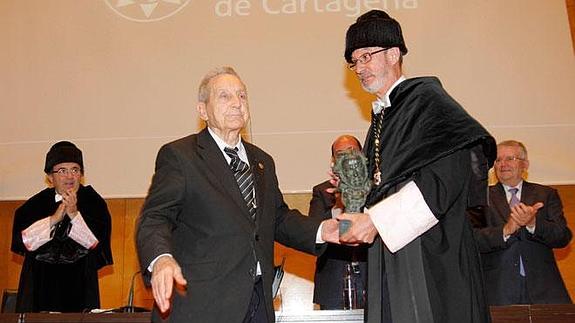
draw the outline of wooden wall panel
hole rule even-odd
[[[124,238],[125,244],[125,257],[124,266],[126,273],[124,277],[125,284],[124,289],[126,293],[129,291],[132,275],[140,270],[139,266],[139,262],[136,251],[135,244],[135,231],[136,221],[143,203],[143,199],[132,199],[127,202],[125,232]],[[150,289],[145,288],[142,277],[140,272],[135,278],[134,299],[134,305],[146,308],[152,308],[153,304],[153,297]]]
[[[0,273],[0,288],[17,289],[20,271],[23,261],[23,257],[19,255],[15,254],[10,251],[11,244],[13,215],[15,210],[21,205],[23,204],[23,201],[11,201],[9,202],[2,202],[0,209],[0,233],[2,238],[0,240]]]
[[[100,291],[102,308],[116,308],[126,304],[132,276],[139,270],[134,238],[135,223],[144,199],[107,199],[108,204],[112,217],[112,239],[111,243],[114,260],[114,265],[106,267],[99,272],[100,282]],[[313,274],[315,266],[315,258],[289,248],[276,244],[275,264],[279,264],[284,256],[288,259],[286,263],[286,276],[282,285],[280,298],[276,305],[276,310],[303,309],[312,309],[311,296],[313,288]],[[17,289],[22,261],[21,257],[10,252],[11,231],[14,210],[21,205],[24,201],[0,201],[0,273],[0,289],[9,288]],[[555,251],[559,267],[571,296],[575,301],[575,255],[573,251],[575,244],[573,240],[568,247]],[[568,221],[570,228],[575,229],[575,185],[555,186],[559,191],[564,205],[565,215]],[[135,290],[134,305],[142,307],[151,308],[153,301],[150,291],[144,287],[140,274],[135,278]],[[285,199],[290,207],[299,209],[304,213],[308,213],[310,194],[286,194]]]
[[[124,226],[125,220],[126,200],[122,199],[112,199],[107,201],[108,207],[112,217],[112,225],[111,246],[114,265],[105,267],[99,271],[100,296],[102,308],[114,308],[119,306],[125,302],[125,298],[123,292],[123,278],[124,268],[123,264],[124,254]]]
[[[573,301],[575,301],[575,239],[573,239],[567,247],[560,249],[555,249],[554,251],[560,271]],[[559,191],[568,225],[572,232],[575,234],[575,185],[563,185],[561,186],[553,186]]]

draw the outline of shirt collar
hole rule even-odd
[[[506,193],[506,194],[510,194],[509,190],[512,188],[517,188],[518,190],[517,195],[520,196],[522,189],[523,180],[522,180],[515,186],[510,186],[503,184],[501,185],[503,186]]]
[[[237,144],[233,146],[230,146],[222,139],[210,128],[208,126],[208,131],[216,143],[218,147],[228,162],[232,159],[225,153],[224,148],[228,147],[234,149],[232,148],[237,148],[238,154],[239,155],[241,160],[245,162],[247,158],[243,156],[247,156],[246,151],[245,153],[245,148],[240,137]]]
[[[56,192],[55,195],[55,201],[56,203],[62,201],[63,199],[62,195],[60,195],[60,194]]]
[[[403,75],[401,75],[388,90],[383,98],[379,98],[379,97],[373,102],[372,103],[372,109],[374,114],[378,114],[385,108],[387,108],[391,106],[391,102],[389,97],[392,91],[402,82],[406,80],[406,77]]]

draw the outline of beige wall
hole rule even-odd
[[[2,0],[0,8],[0,200],[25,199],[43,187],[42,165],[46,151],[58,139],[74,140],[84,150],[88,182],[107,198],[144,196],[150,181],[156,152],[163,143],[196,131],[200,125],[194,107],[197,83],[207,69],[220,65],[234,65],[249,86],[252,115],[251,140],[275,157],[282,190],[286,192],[303,192],[324,179],[328,166],[329,146],[333,138],[344,132],[363,137],[367,128],[371,97],[364,94],[351,73],[346,70],[342,57],[345,31],[358,15],[372,7],[385,8],[403,24],[405,37],[410,51],[405,60],[406,76],[438,75],[449,92],[458,100],[499,139],[515,138],[524,141],[530,149],[532,180],[545,183],[575,183],[575,150],[570,148],[575,140],[575,90],[575,64],[565,1],[516,0],[496,1],[474,0],[372,0],[296,1],[280,0],[153,1]]]
[[[108,205],[112,214],[113,228],[111,245],[114,259],[114,265],[106,267],[100,271],[100,289],[102,308],[113,308],[126,305],[131,277],[138,270],[138,266],[134,244],[134,224],[143,200],[139,199],[107,199]],[[275,301],[276,310],[285,311],[313,309],[312,299],[313,285],[313,275],[315,267],[315,257],[276,244],[275,251],[275,263],[279,264],[282,258],[286,257],[285,269],[286,273],[280,289],[279,297]],[[17,288],[22,258],[11,253],[10,248],[11,227],[14,210],[24,201],[9,202],[11,201],[0,202],[0,251],[0,272],[5,273],[0,276],[0,290],[7,288]],[[575,245],[573,240],[567,247],[555,251],[559,267],[571,296],[575,300],[575,255],[572,251]],[[575,186],[557,186],[564,205],[565,214],[570,228],[575,228]],[[150,308],[153,302],[150,292],[144,288],[141,279],[137,276],[135,288],[135,305]],[[285,194],[285,200],[292,207],[307,213],[310,198],[310,194]]]

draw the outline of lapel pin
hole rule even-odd
[[[262,170],[264,169],[264,165],[260,162],[258,162],[258,167],[261,171]]]

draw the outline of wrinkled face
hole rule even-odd
[[[198,110],[201,118],[207,122],[208,126],[217,132],[226,132],[240,130],[244,127],[249,117],[249,109],[248,104],[247,91],[240,79],[233,75],[223,74],[214,78],[209,82],[210,92],[208,101],[206,103],[200,102],[198,105]]]
[[[352,61],[357,61],[354,71],[358,77],[361,84],[364,90],[370,93],[375,94],[379,93],[384,94],[385,92],[383,88],[391,86],[395,80],[390,72],[393,64],[397,61],[397,55],[397,48],[392,48],[373,54],[368,62],[362,64],[360,58],[364,55],[383,49],[382,47],[368,47],[357,49],[352,53]]]
[[[55,188],[57,192],[61,194],[72,189],[75,193],[78,190],[83,173],[81,168],[79,164],[72,162],[66,162],[55,165],[52,170],[52,173],[47,175],[49,180]]]
[[[528,160],[524,160],[524,156],[520,147],[514,146],[504,146],[502,145],[497,147],[497,159],[494,166],[495,172],[498,180],[503,184],[511,186],[515,186],[521,181],[523,173],[528,169],[529,164]]]

